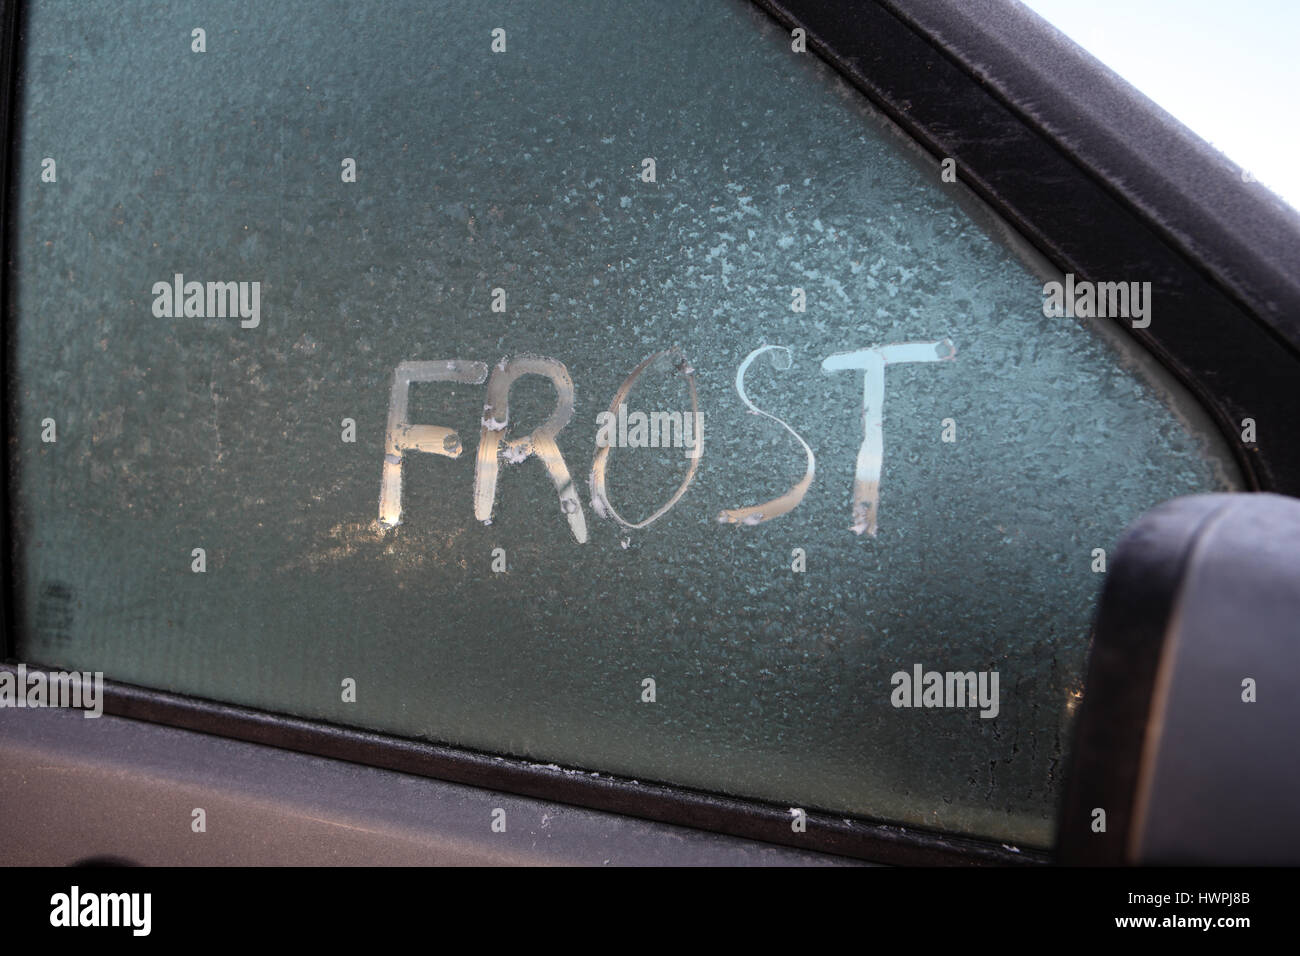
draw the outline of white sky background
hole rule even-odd
[[[1300,40],[1300,0],[1020,0],[1121,76],[1295,207],[1300,209]]]

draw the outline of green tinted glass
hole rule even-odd
[[[745,3],[279,3],[30,3],[15,171],[13,514],[18,543],[20,655],[28,661],[102,671],[121,681],[593,771],[1038,845],[1048,845],[1104,550],[1136,515],[1170,496],[1238,486],[1234,470],[1197,410],[1125,343],[1115,321],[1046,316],[1042,284],[1054,278],[1010,233],[784,32]]]

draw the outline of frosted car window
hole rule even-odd
[[[1170,496],[1237,486],[1236,474],[1195,408],[1128,347],[1115,321],[1045,315],[1043,284],[1055,279],[1010,234],[775,25],[744,4],[283,3],[29,4],[15,175],[12,479],[21,657],[147,686],[582,769],[1047,846],[1105,551],[1136,515]]]

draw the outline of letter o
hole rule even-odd
[[[637,381],[649,366],[661,357],[673,358],[675,370],[685,378],[689,391],[693,420],[696,424],[696,439],[698,443],[695,456],[690,457],[690,465],[684,478],[671,498],[649,517],[640,522],[631,522],[622,517],[609,501],[606,486],[606,463],[612,446],[598,446],[593,461],[589,481],[592,505],[598,515],[611,517],[622,527],[635,530],[647,527],[671,510],[683,496],[696,474],[703,451],[702,431],[698,426],[699,421],[698,398],[694,378],[694,371],[678,348],[671,348],[654,353],[637,365],[616,392],[609,409],[611,415],[617,416],[618,411]]]

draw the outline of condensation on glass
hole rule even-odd
[[[13,508],[18,545],[20,652],[26,660],[102,671],[122,681],[571,767],[1039,846],[1048,845],[1100,575],[1094,560],[1142,510],[1176,495],[1237,486],[1235,472],[1196,410],[1131,349],[1115,325],[1042,315],[1043,266],[813,57],[747,4],[285,3],[29,4],[21,95],[13,285]],[[998,675],[997,708],[900,706],[894,675],[930,671]],[[257,322],[238,314],[231,283],[258,282]]]

